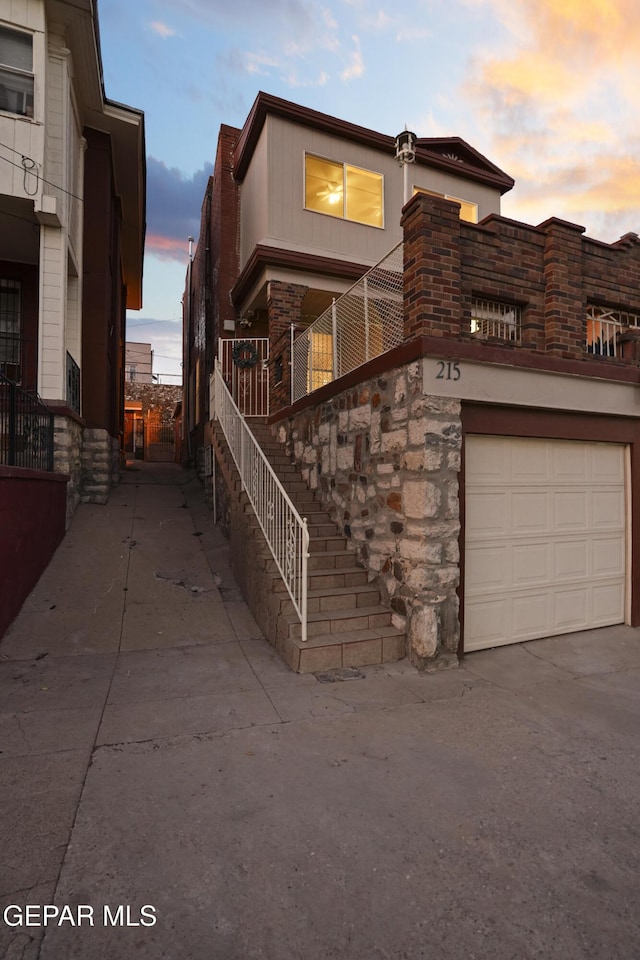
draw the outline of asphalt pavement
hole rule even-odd
[[[106,506],[82,504],[53,560],[0,645],[0,956],[9,960],[323,960],[639,960],[640,948],[640,631],[620,626],[471,654],[459,669],[421,676],[406,662],[314,676],[291,674],[262,636],[232,577],[225,539],[213,524],[197,479],[175,464],[132,464]]]

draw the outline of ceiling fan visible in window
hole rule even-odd
[[[317,195],[318,199],[325,201],[331,204],[342,202],[343,192],[343,185],[336,182],[327,182],[321,189],[317,191]]]

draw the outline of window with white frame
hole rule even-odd
[[[22,116],[33,118],[34,102],[33,47],[33,39],[31,34],[0,26],[0,110]]]
[[[338,162],[305,153],[305,209],[372,226],[383,228],[383,175],[345,163]]]
[[[452,195],[440,193],[426,188],[418,187],[414,187],[413,191],[414,195],[417,193],[421,193],[454,201],[460,204],[460,219],[469,222],[474,223],[478,223],[478,207],[477,203],[457,197]]]

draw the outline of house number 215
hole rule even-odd
[[[438,368],[438,372],[436,375],[436,379],[443,379],[453,381],[459,380],[461,376],[459,362],[449,361],[438,361],[437,364]]]

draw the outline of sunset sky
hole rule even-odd
[[[407,0],[400,6],[361,0],[112,0],[98,0],[106,95],[145,111],[147,147],[147,235],[143,310],[129,315],[128,339],[152,343],[161,382],[180,382],[181,306],[190,234],[197,238],[202,195],[213,163],[219,124],[242,125],[257,93],[261,90],[393,136],[407,126],[421,136],[461,136],[514,178],[517,186],[503,198],[503,215],[535,224],[553,215],[583,225],[590,236],[609,242],[630,231],[640,232],[640,7],[637,0]]]

